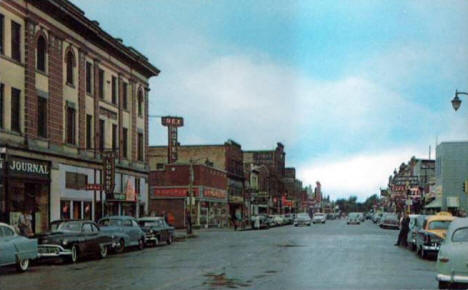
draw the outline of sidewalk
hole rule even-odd
[[[192,231],[192,234],[187,234],[187,233],[186,229],[177,229],[173,232],[175,233],[174,240],[177,241],[185,241],[186,239],[195,238],[196,236],[195,231]]]

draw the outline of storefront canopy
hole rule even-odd
[[[436,198],[436,199],[432,201],[432,202],[425,206],[426,209],[433,208],[442,208],[442,199],[440,198]]]

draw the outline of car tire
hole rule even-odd
[[[27,271],[29,267],[30,261],[29,259],[19,259],[16,266],[18,272],[23,272]]]
[[[169,237],[167,241],[166,240],[167,245],[171,245],[173,242],[173,235],[169,235]]]
[[[438,281],[438,289],[450,289],[450,282],[444,281]]]
[[[143,250],[144,248],[145,243],[144,242],[144,238],[142,238],[138,240],[138,248],[139,250]]]
[[[124,251],[125,247],[125,242],[123,238],[119,240],[119,245],[115,250],[116,253],[122,253]]]
[[[103,259],[107,257],[108,253],[108,247],[106,246],[101,246],[99,252],[99,258]]]
[[[71,255],[69,259],[70,262],[73,263],[77,263],[79,259],[79,250],[77,245],[73,245],[71,249]]]

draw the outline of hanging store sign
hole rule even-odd
[[[175,117],[167,116],[166,117],[162,117],[162,125],[168,127],[168,163],[174,163],[177,161],[178,157],[177,151],[178,149],[178,131],[177,133],[178,127],[183,127],[183,118],[179,117]]]
[[[115,152],[111,151],[107,151],[103,152],[103,185],[106,195],[112,196],[113,192],[114,192],[115,182]]]

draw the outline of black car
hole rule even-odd
[[[50,227],[51,231],[45,234],[38,235],[38,254],[39,258],[49,258],[60,257],[70,262],[77,263],[82,257],[96,255],[102,258],[106,257],[109,249],[112,245],[112,236],[101,232],[98,225],[94,221],[80,220],[59,220],[51,223]]]
[[[174,240],[174,228],[168,225],[165,220],[161,217],[144,217],[137,219],[138,223],[145,234],[145,244],[149,245],[156,246],[161,242],[165,242],[167,244],[171,244]]]

